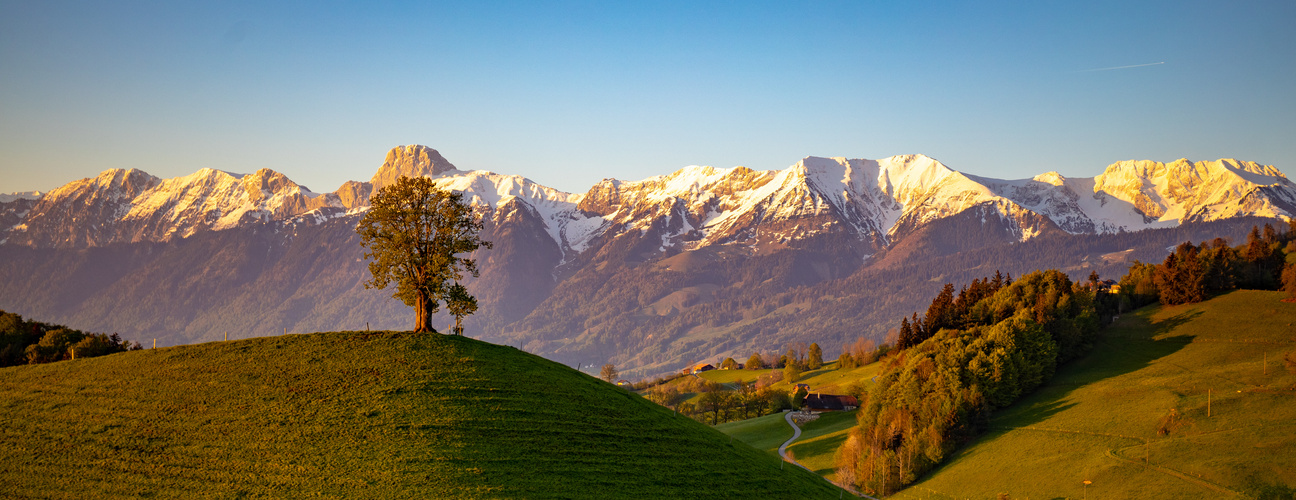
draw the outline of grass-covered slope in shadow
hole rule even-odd
[[[1281,302],[1284,293],[1238,290],[1195,305],[1153,306],[1122,316],[1106,332],[1089,355],[1059,369],[1052,381],[992,417],[989,431],[911,487],[897,494],[896,498],[993,498],[1004,492],[1012,498],[1271,498],[1287,498],[1296,488],[1296,374],[1287,369],[1282,357],[1296,350],[1296,305]]]
[[[637,498],[688,497],[837,498],[841,492],[814,475],[793,466],[781,471],[778,459],[634,395],[572,369],[511,348],[460,337],[384,332],[341,332],[259,338],[124,353],[97,358],[0,370],[0,496],[35,497],[410,497]]]

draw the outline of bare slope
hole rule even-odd
[[[704,426],[574,370],[516,350],[461,337],[383,332],[345,332],[269,337],[132,352],[100,358],[0,369],[0,496],[69,497],[323,496],[356,498],[417,497],[633,498],[758,496],[768,498],[812,497],[837,498],[840,492],[812,474],[791,467],[781,471],[778,460]]]

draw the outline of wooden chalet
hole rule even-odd
[[[822,394],[815,393],[806,396],[803,403],[804,408],[814,412],[837,411],[848,411],[858,407],[858,402],[855,397],[847,395],[836,395]]]
[[[691,369],[692,373],[702,372],[706,371],[715,370],[715,366],[709,363],[704,362],[693,366]]]

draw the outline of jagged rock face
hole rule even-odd
[[[350,181],[333,193],[315,194],[269,168],[245,176],[206,169],[185,177],[161,180],[138,171],[108,171],[96,178],[73,182],[43,197],[25,217],[0,228],[0,240],[32,246],[96,246],[114,242],[163,241],[204,231],[272,221],[317,223],[365,210],[371,193],[403,175],[430,176],[444,188],[463,192],[474,205],[493,210],[513,200],[533,208],[562,254],[561,263],[572,262],[588,250],[619,238],[633,238],[638,260],[715,245],[740,245],[758,253],[809,244],[822,245],[826,238],[864,258],[877,253],[925,225],[975,208],[990,209],[1021,242],[1053,229],[1078,234],[1130,231],[1241,216],[1287,217],[1296,212],[1296,188],[1277,168],[1233,160],[1161,163],[1145,161],[1116,163],[1096,178],[1066,178],[1054,172],[1023,180],[1001,180],[962,174],[924,155],[905,155],[876,160],[808,157],[787,169],[774,171],[696,166],[639,181],[602,180],[583,195],[560,192],[517,176],[459,171],[434,149],[414,144],[391,149],[371,182]]]
[[[189,176],[163,180],[134,169],[106,171],[95,178],[70,183],[42,197],[23,223],[9,232],[10,241],[36,247],[88,247],[120,242],[163,241],[189,236],[199,231],[227,229],[248,223],[287,219],[322,208],[341,208],[341,203],[335,195],[317,195],[296,184],[280,173],[265,168],[250,175],[237,175],[211,169],[203,169]]]
[[[418,177],[425,176],[433,177],[458,170],[436,150],[420,145],[408,145],[394,148],[389,151],[383,164],[374,175],[370,182],[375,190],[394,184],[402,176]]]
[[[105,171],[96,177],[73,182],[60,187],[43,196],[26,216],[22,223],[12,229],[7,236],[8,243],[39,247],[85,247],[106,244],[119,238],[120,221],[133,207],[134,198],[158,185],[161,180],[142,171],[134,169],[114,169]]]
[[[5,243],[5,235],[16,226],[20,225],[30,211],[37,204],[37,200],[25,198],[14,197],[11,199],[0,201],[0,244]]]
[[[1132,204],[1138,212],[1150,219],[1195,222],[1247,215],[1273,217],[1292,214],[1282,207],[1296,200],[1296,186],[1274,167],[1230,159],[1196,162],[1181,159],[1168,164],[1150,161],[1127,161],[1113,164],[1095,179],[1094,192],[1104,192],[1116,199]]]
[[[337,197],[340,203],[348,210],[364,207],[369,205],[369,199],[373,191],[373,185],[367,182],[347,181],[334,193]]]

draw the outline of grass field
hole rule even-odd
[[[797,467],[780,471],[779,459],[650,402],[564,366],[513,349],[460,337],[384,332],[341,332],[259,338],[131,352],[75,361],[0,369],[0,497],[86,498],[147,497],[504,498],[672,498],[692,497],[837,498],[841,491]]]
[[[798,462],[818,474],[832,481],[837,481],[835,459],[836,451],[847,439],[850,429],[856,425],[857,411],[847,412],[828,412],[821,414],[820,418],[804,425],[802,435],[788,450]]]
[[[796,383],[804,383],[809,385],[813,391],[829,394],[847,394],[846,388],[853,383],[863,383],[866,388],[872,383],[872,379],[880,369],[880,362],[847,370],[837,370],[835,361],[824,365],[819,369],[805,372]],[[722,384],[729,390],[736,389],[735,383],[741,381],[749,383],[776,370],[770,369],[761,370],[713,370],[696,373],[697,377]],[[702,393],[687,393],[685,401],[697,404]],[[785,380],[776,384],[775,387],[790,392],[794,384]],[[679,384],[675,380],[672,384]]]
[[[823,413],[820,418],[804,425],[802,435],[789,449],[798,462],[820,475],[830,480],[836,480],[835,465],[835,453],[845,440],[850,429],[855,426],[857,411]],[[756,448],[776,455],[778,447],[794,434],[781,413],[751,419],[717,425],[716,429]]]
[[[1051,382],[993,417],[990,431],[895,498],[993,498],[1005,492],[1015,499],[1088,498],[1213,498],[1254,497],[1281,492],[1290,495],[1296,485],[1296,376],[1285,369],[1281,357],[1296,349],[1296,304],[1280,303],[1281,292],[1236,291],[1199,304],[1168,307],[1152,306],[1120,318],[1086,357],[1060,369]],[[1158,435],[1159,424],[1173,410],[1182,417],[1167,435]]]
[[[777,456],[777,450],[785,441],[793,436],[793,431],[784,419],[784,413],[776,413],[760,417],[720,424],[714,428],[757,449],[762,450]]]

